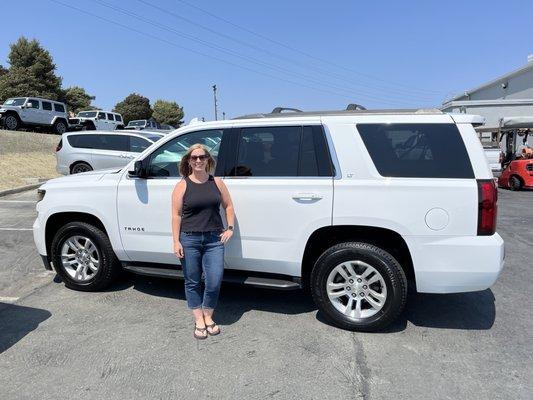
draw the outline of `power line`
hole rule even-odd
[[[230,25],[236,28],[256,36],[262,39],[307,57],[349,72],[366,77],[366,78],[382,82],[387,84],[394,85],[413,91],[417,91],[423,93],[438,95],[442,94],[441,92],[405,85],[397,82],[384,80],[384,79],[365,73],[360,72],[318,57],[286,44],[242,26],[235,23],[200,7],[183,0],[175,0],[190,7],[198,10],[212,17]]]
[[[404,95],[399,99],[395,99],[390,97],[384,98],[371,93],[351,88],[323,82],[312,77],[306,74],[296,73],[285,68],[262,61],[254,57],[248,56],[244,56],[230,49],[211,43],[170,27],[144,17],[125,9],[112,5],[101,0],[92,0],[92,1],[105,7],[136,19],[143,22],[187,39],[201,44],[205,46],[248,61],[249,62],[285,73],[297,78],[306,80],[313,83],[345,92],[347,97],[351,99],[361,97],[381,102],[397,105],[405,104],[394,100],[404,100]],[[353,93],[351,90],[357,90]]]
[[[59,5],[75,10],[79,12],[120,27],[150,38],[189,52],[216,60],[223,63],[257,74],[294,85],[329,94],[353,100],[353,96],[348,96],[328,90],[318,88],[287,79],[267,73],[253,69],[243,65],[234,63],[209,54],[204,53],[178,44],[157,36],[150,34],[101,16],[96,14],[62,2],[58,0],[48,0]],[[389,102],[387,103],[391,104],[393,103]]]

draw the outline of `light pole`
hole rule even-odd
[[[212,86],[213,90],[214,98],[214,104],[215,120],[218,120],[217,109],[217,100],[216,93],[217,89],[216,84]]]

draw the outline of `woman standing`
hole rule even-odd
[[[204,145],[196,144],[190,147],[180,162],[180,174],[184,177],[175,187],[172,194],[172,225],[174,254],[181,259],[185,281],[185,292],[188,306],[192,311],[195,321],[194,337],[198,339],[206,339],[208,334],[215,335],[220,334],[220,329],[213,319],[214,310],[217,304],[224,268],[224,244],[233,236],[234,213],[232,201],[226,186],[222,180],[211,175],[214,170],[215,162]],[[225,230],[219,211],[220,203],[224,207],[228,226]],[[203,271],[205,278],[205,289],[202,294],[201,281]]]

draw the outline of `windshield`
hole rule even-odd
[[[133,120],[135,121],[130,121],[128,124],[128,126],[143,126],[147,123],[146,122],[145,120]]]
[[[7,99],[4,103],[4,105],[11,106],[22,106],[24,103],[26,99],[24,98],[13,98],[11,99]]]
[[[90,112],[80,112],[76,115],[79,117],[89,118],[93,118],[96,117],[97,113],[98,112],[92,111]]]

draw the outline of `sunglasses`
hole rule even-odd
[[[195,156],[197,155],[191,155],[190,158],[193,161],[198,161],[196,160],[203,161],[204,161],[208,159],[210,157],[207,155],[201,155]]]

